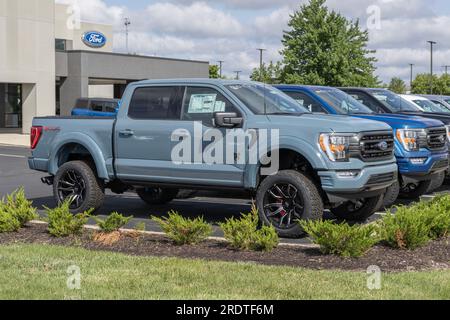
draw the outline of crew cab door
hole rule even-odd
[[[194,91],[183,86],[153,86],[136,88],[131,98],[127,116],[123,115],[118,119],[115,132],[116,150],[116,158],[115,165],[117,177],[126,182],[158,182],[170,184],[206,186],[210,185],[238,187],[243,185],[243,175],[244,167],[222,164],[207,164],[202,160],[194,159],[196,152],[201,154],[208,143],[202,141],[202,136],[205,131],[212,127],[214,107],[218,106],[226,111],[232,110],[233,106],[218,92],[211,89],[207,91]],[[180,147],[180,143],[185,141],[190,142],[185,144],[188,148],[183,151],[192,155],[187,163],[180,163],[178,158],[172,156]],[[196,136],[195,123],[201,136]],[[200,143],[195,143],[194,139],[200,139]]]
[[[176,175],[173,171],[171,160],[171,152],[176,143],[171,141],[171,132],[179,128],[184,90],[184,86],[151,86],[135,88],[130,100],[127,114],[121,114],[117,121],[115,132],[115,167],[117,177],[124,181],[130,182],[137,181],[161,181],[168,180]]]

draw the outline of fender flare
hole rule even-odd
[[[300,138],[291,136],[284,136],[280,138],[280,143],[277,149],[281,149],[290,150],[299,154],[305,158],[311,165],[314,170],[328,170],[327,160],[325,158],[323,154],[318,150],[318,144],[316,148],[308,142]],[[244,181],[245,187],[249,189],[253,189],[257,188],[259,177],[259,173],[261,166],[261,162],[257,165],[248,165],[247,169],[244,176]],[[269,151],[263,149],[261,154],[265,154]]]
[[[54,146],[51,151],[49,159],[50,159],[49,168],[49,174],[55,175],[59,169],[58,162],[58,156],[60,152],[63,147],[69,144],[78,144],[84,147],[90,154],[94,160],[95,165],[97,170],[98,177],[107,181],[111,180],[110,179],[106,165],[106,161],[103,155],[102,151],[92,138],[85,134],[78,132],[74,132],[76,133],[64,134],[61,135],[53,142]]]

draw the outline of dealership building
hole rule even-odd
[[[28,133],[34,116],[69,115],[77,99],[81,97],[112,98],[121,98],[126,85],[131,82],[146,79],[179,78],[202,78],[209,76],[209,62],[113,53],[113,29],[111,25],[107,25],[84,22],[73,23],[73,11],[68,5],[55,4],[54,0],[0,0],[0,133]]]

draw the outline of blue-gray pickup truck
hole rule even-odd
[[[180,189],[238,191],[255,199],[262,224],[272,224],[282,237],[297,237],[303,233],[297,222],[300,219],[320,219],[326,207],[340,218],[351,220],[365,220],[377,210],[382,202],[384,191],[397,180],[397,167],[393,152],[394,142],[393,131],[386,123],[340,116],[313,114],[280,91],[270,86],[253,82],[200,79],[174,80],[144,81],[130,84],[125,92],[119,112],[115,118],[43,117],[34,119],[31,138],[32,155],[29,160],[29,168],[49,173],[43,182],[53,185],[54,195],[59,204],[69,198],[72,202],[71,209],[74,213],[103,206],[105,188],[119,194],[128,191],[136,191],[142,200],[151,205],[167,203],[174,199]],[[208,147],[235,131],[243,133],[247,138],[226,140],[219,149],[215,143],[213,152],[208,153]],[[271,140],[267,148],[254,149],[258,140]],[[268,173],[275,163],[277,171]],[[227,161],[220,162],[221,153]],[[255,150],[261,155],[254,159]],[[207,161],[208,155],[216,160]]]

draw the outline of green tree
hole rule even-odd
[[[281,52],[283,58],[284,68],[282,81],[288,83],[311,84],[337,86],[357,86],[372,87],[378,85],[378,78],[374,75],[376,59],[372,55],[376,52],[367,49],[368,37],[368,32],[360,29],[359,21],[354,22],[334,11],[330,11],[324,4],[326,0],[310,0],[309,4],[302,5],[299,10],[293,13],[288,24],[290,30],[284,32],[282,43],[284,47]]]
[[[414,80],[412,84],[412,90],[411,90],[413,94],[427,94],[431,93],[431,89],[430,80],[431,75],[427,73],[423,74],[418,74]],[[450,81],[446,75],[439,77],[437,75],[433,75],[433,93],[446,95],[450,93],[448,85]]]
[[[393,78],[392,78],[388,87],[388,89],[398,94],[405,94],[407,90],[407,88],[406,84],[401,78],[395,77]]]
[[[271,61],[268,65],[264,63],[261,71],[259,67],[254,69],[250,77],[252,81],[258,81],[271,84],[277,84],[281,83],[282,70],[282,66],[281,62],[273,63],[273,61]]]
[[[219,66],[215,65],[210,65],[209,68],[209,78],[212,79],[219,79],[220,77],[220,73]]]

